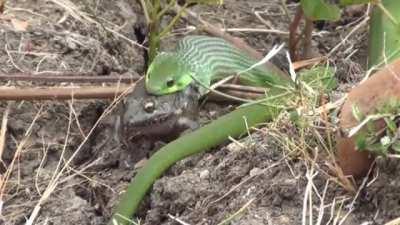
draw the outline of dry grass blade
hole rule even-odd
[[[305,161],[306,166],[307,170],[306,174],[307,184],[305,189],[303,202],[302,225],[306,225],[307,223],[307,218],[308,216],[309,224],[313,224],[313,200],[312,195],[313,197],[313,191],[316,190],[315,185],[313,182],[314,177],[319,173],[313,171],[315,171],[315,167],[317,155],[316,153],[314,160],[310,162],[312,163],[311,164],[310,168],[307,164],[307,161]]]
[[[368,172],[368,173],[364,178],[361,185],[359,187],[349,206],[346,208],[348,208],[348,212],[343,216],[342,215],[341,219],[338,224],[341,225],[345,223],[347,218],[355,209],[355,207],[356,201],[361,194],[361,192],[370,182],[368,182],[370,176],[373,171],[372,167],[371,167]]]
[[[26,146],[30,137],[32,130],[33,126],[36,122],[39,117],[40,117],[42,110],[43,107],[41,106],[31,123],[31,124],[28,129],[27,129],[23,138],[17,145],[16,150],[13,157],[11,161],[8,165],[6,171],[2,177],[2,182],[0,182],[0,199],[4,199],[5,191],[6,193],[7,182],[9,179],[14,170],[14,167],[20,157],[22,151]]]
[[[390,221],[384,224],[387,225],[399,225],[400,223],[400,218],[396,218],[396,219]]]
[[[177,217],[173,216],[170,214],[168,214],[168,217],[180,224],[183,225],[191,225],[189,223],[185,222]]]
[[[238,184],[233,187],[227,192],[224,195],[217,199],[211,202],[210,205],[213,204],[214,204],[220,201],[231,194],[232,193],[236,190],[241,186],[252,179],[262,174],[275,167],[279,165],[283,162],[286,157],[279,160],[279,161],[273,164],[268,167],[261,170],[256,173],[252,174],[248,177],[242,181]]]
[[[326,57],[328,58],[338,50],[341,46],[345,44],[348,39],[357,31],[368,24],[369,19],[370,19],[368,15],[369,12],[366,12],[365,17],[362,21],[355,26],[336,46],[330,50]]]
[[[263,33],[278,34],[288,36],[289,34],[289,32],[274,29],[270,29],[252,28],[226,28],[222,30],[225,32],[246,32]]]
[[[6,108],[3,114],[1,127],[0,134],[0,163],[4,163],[2,159],[2,156],[4,151],[6,136],[7,129],[8,117],[10,109],[10,104],[12,103],[9,103]]]
[[[93,133],[95,129],[104,118],[107,115],[115,108],[117,103],[121,101],[124,96],[131,91],[132,87],[127,89],[120,95],[118,95],[116,99],[108,106],[100,117],[95,123],[83,140],[79,145],[71,156],[66,160],[63,159],[64,154],[69,138],[70,129],[72,121],[73,113],[72,107],[72,103],[70,103],[70,108],[68,130],[65,139],[63,150],[58,164],[53,175],[44,192],[41,196],[31,213],[29,218],[25,224],[28,225],[32,225],[39,213],[42,205],[62,182],[64,180],[60,180],[70,166],[73,160],[77,155]],[[64,164],[61,167],[61,161]]]
[[[294,70],[298,70],[305,67],[310,66],[314,66],[322,62],[322,61],[326,61],[328,58],[324,56],[320,56],[322,57],[319,57],[303,60],[298,61],[294,62],[292,62]]]
[[[4,165],[6,164],[3,161],[2,157],[4,150],[6,137],[8,118],[10,108],[10,104],[8,104],[3,114],[2,122],[1,126],[0,135],[0,163]],[[6,177],[4,177],[1,175],[0,175],[0,187],[5,186],[6,182],[7,181],[2,179]],[[0,215],[2,215],[2,210],[4,201],[1,194],[0,199]]]
[[[68,13],[70,15],[75,19],[83,23],[84,24],[87,22],[89,22],[93,24],[98,24],[98,22],[92,19],[89,14],[86,13],[79,9],[75,4],[68,0],[51,0],[52,2],[65,9]]]
[[[245,204],[237,211],[226,219],[217,224],[218,225],[222,225],[229,224],[233,219],[239,215],[245,211],[243,210],[246,210],[255,199],[254,197],[253,199],[251,199]]]
[[[82,22],[83,24],[87,24],[87,23],[96,25],[97,26],[102,27],[109,32],[122,39],[138,47],[145,49],[147,49],[147,48],[140,44],[134,41],[113,29],[104,25],[99,22],[91,15],[81,10],[72,2],[68,0],[50,0],[54,3],[66,10],[68,14],[66,14],[71,16],[78,21]],[[65,19],[65,17],[62,19],[61,20]],[[59,21],[59,23],[61,22],[63,21]]]

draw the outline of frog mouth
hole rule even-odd
[[[153,137],[168,136],[173,128],[177,120],[176,114],[172,113],[173,114],[165,114],[154,116],[150,119],[136,122],[132,124],[128,128],[124,130],[124,136],[133,141],[135,138],[144,137],[142,136],[149,137]]]

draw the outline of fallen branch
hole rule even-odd
[[[24,100],[28,101],[41,100],[68,100],[73,98],[76,99],[111,99],[124,93],[126,93],[128,88],[134,88],[134,84],[132,85],[124,85],[104,87],[102,86],[92,86],[70,87],[64,87],[20,88],[0,87],[0,100],[11,100],[20,101]],[[264,91],[257,87],[244,86],[238,85],[226,84],[216,88],[231,96],[249,99],[253,99],[260,98],[265,96]],[[210,100],[221,101],[230,99],[214,94],[209,95]]]
[[[113,98],[120,95],[129,88],[132,86],[124,86],[114,87],[116,86],[109,87],[93,86],[91,87],[65,87],[43,88],[8,88],[4,87],[0,88],[0,100],[13,100],[17,101],[26,100],[30,101],[33,100],[59,100],[80,99],[106,99]]]
[[[26,73],[4,74],[0,74],[0,81],[20,81],[43,82],[61,82],[84,83],[103,83],[107,82],[118,83],[133,83],[139,79],[140,75],[135,73],[122,75],[118,74],[106,76],[100,76],[93,73],[83,73],[75,72],[77,73],[70,72],[65,73],[41,73],[37,74],[31,73]]]

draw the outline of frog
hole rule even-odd
[[[133,91],[126,96],[119,111],[119,117],[115,125],[121,139],[126,143],[133,142],[138,139],[145,138],[151,140],[155,140],[170,141],[180,136],[184,131],[193,130],[199,127],[197,120],[199,111],[199,100],[201,96],[197,87],[191,84],[182,91],[164,95],[152,95],[146,91],[144,78],[137,82]]]

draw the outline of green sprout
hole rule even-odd
[[[374,153],[378,155],[386,156],[390,152],[392,151],[396,154],[400,153],[400,129],[399,125],[400,111],[400,101],[396,99],[391,99],[380,106],[376,114],[368,116],[360,115],[359,110],[353,110],[353,114],[356,118],[360,118],[361,120],[366,121],[365,126],[356,133],[355,139],[356,144],[356,148],[361,151],[365,151],[366,150]],[[376,122],[384,122],[384,126],[378,126]],[[355,109],[358,107],[353,107]]]

